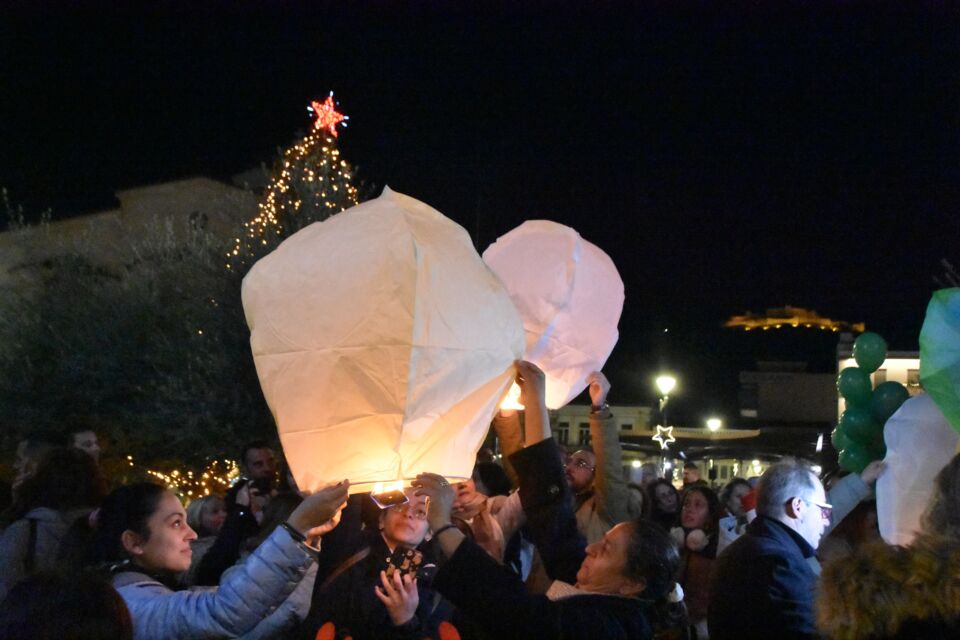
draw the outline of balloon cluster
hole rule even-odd
[[[868,332],[860,335],[854,343],[853,356],[858,366],[845,368],[837,377],[837,389],[846,402],[846,408],[832,434],[832,443],[839,453],[839,463],[842,468],[859,474],[872,460],[881,459],[887,454],[883,438],[883,426],[909,396],[907,389],[899,382],[883,382],[874,389],[869,376],[878,369],[886,358],[887,342],[877,333]]]

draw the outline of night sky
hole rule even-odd
[[[0,183],[33,214],[50,206],[56,219],[113,207],[116,190],[197,175],[223,179],[267,161],[310,125],[305,104],[333,90],[351,125],[341,136],[341,149],[367,184],[389,186],[427,202],[469,229],[481,249],[527,218],[547,218],[572,226],[611,255],[626,284],[620,343],[607,368],[616,388],[611,400],[653,401],[651,375],[662,366],[680,373],[682,393],[671,406],[683,420],[719,410],[735,422],[736,370],[776,348],[719,330],[728,316],[787,304],[810,308],[832,318],[864,322],[900,349],[913,349],[942,257],[960,261],[960,15],[955,4],[938,2],[466,3],[468,2],[146,3],[6,3],[0,12]],[[809,344],[811,362],[829,363],[834,341],[793,332],[783,342]]]

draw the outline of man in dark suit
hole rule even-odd
[[[816,638],[814,603],[817,576],[815,552],[825,527],[829,524],[831,505],[827,504],[823,486],[809,466],[794,460],[784,460],[770,467],[762,477],[757,489],[757,517],[747,528],[746,533],[729,546],[715,561],[712,590],[713,597],[709,606],[708,621],[710,636],[713,640],[763,638]]]

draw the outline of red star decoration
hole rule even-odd
[[[337,137],[338,133],[336,129],[336,125],[348,119],[348,117],[336,111],[332,93],[322,104],[316,101],[311,101],[311,107],[316,117],[314,124],[314,128],[318,130],[327,129],[332,136]]]

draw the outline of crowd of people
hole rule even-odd
[[[941,472],[917,542],[909,547],[891,547],[879,540],[871,485],[884,470],[881,461],[825,485],[805,462],[784,458],[758,478],[735,478],[721,487],[710,487],[694,463],[686,463],[680,488],[651,464],[642,466],[637,483],[626,481],[617,424],[606,402],[611,385],[599,371],[589,376],[591,447],[569,453],[552,439],[544,397],[544,375],[535,365],[521,361],[517,367],[525,412],[501,410],[492,422],[504,456],[499,461],[481,452],[471,479],[454,484],[431,472],[418,475],[399,503],[382,507],[367,494],[349,492],[349,479],[305,496],[268,441],[250,442],[241,451],[242,478],[225,495],[200,497],[185,506],[166,486],[145,482],[119,486],[108,493],[98,463],[100,451],[95,432],[79,424],[64,438],[28,435],[18,446],[10,503],[0,518],[0,639],[13,638],[273,638],[320,639],[587,638],[742,639],[757,638],[948,638],[960,632],[956,579],[960,574],[960,455]]]

